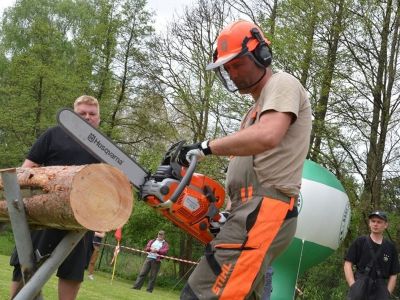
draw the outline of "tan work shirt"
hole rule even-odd
[[[258,119],[263,112],[270,110],[281,112],[288,112],[293,114],[293,121],[280,144],[276,147],[259,154],[254,157],[254,169],[261,185],[265,187],[271,186],[291,197],[299,194],[301,183],[303,165],[309,148],[311,128],[311,106],[306,91],[299,81],[293,75],[283,72],[273,74],[264,87],[254,106],[259,109]]]

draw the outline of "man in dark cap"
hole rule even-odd
[[[386,214],[382,211],[374,211],[368,215],[370,232],[369,236],[360,236],[352,243],[345,257],[344,271],[347,282],[350,288],[347,298],[349,300],[365,299],[366,300],[388,300],[395,287],[397,276],[400,270],[398,255],[397,251],[393,243],[383,237],[384,230],[388,227],[388,219]],[[353,266],[357,267],[354,275],[353,271]]]

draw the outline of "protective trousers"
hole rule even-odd
[[[262,187],[259,182],[253,168],[253,157],[236,157],[231,160],[228,170],[227,179],[227,191],[232,203],[232,211],[230,216],[215,239],[207,246],[205,255],[191,275],[181,294],[181,299],[227,299],[231,300],[254,299],[260,299],[263,291],[266,269],[272,262],[290,243],[295,233],[297,222],[297,209],[294,205],[295,199],[287,196],[275,189]]]

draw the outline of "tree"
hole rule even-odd
[[[399,141],[397,121],[399,101],[398,90],[394,88],[398,79],[399,36],[400,14],[400,7],[398,2],[389,1],[384,3],[360,3],[353,9],[353,19],[345,34],[345,44],[354,65],[341,75],[346,79],[346,84],[357,93],[352,98],[359,104],[359,109],[355,113],[348,113],[355,120],[348,125],[362,136],[366,143],[367,147],[363,147],[364,156],[359,163],[358,169],[363,181],[364,185],[360,200],[361,204],[365,211],[383,206],[382,199],[382,186],[385,175],[385,170],[389,171],[393,168],[393,164],[398,158]],[[361,149],[353,147],[346,148],[355,160]],[[398,169],[393,172],[387,172],[388,176],[398,177]],[[345,109],[349,109],[350,101],[347,101]]]
[[[322,67],[322,79],[319,93],[319,97],[314,107],[314,118],[313,127],[310,144],[312,148],[309,158],[319,163],[319,159],[321,148],[322,139],[327,130],[325,127],[325,120],[327,115],[329,102],[329,97],[332,88],[338,53],[340,38],[344,28],[346,4],[345,0],[331,1],[332,9],[332,21],[327,25],[328,31],[324,34],[326,37],[327,51],[324,63]]]
[[[2,105],[0,109],[0,118],[2,138],[5,142],[0,145],[2,154],[1,161],[4,166],[15,165],[22,160],[27,149],[38,135],[54,121],[55,112],[59,107],[69,105],[76,96],[75,88],[73,84],[76,74],[73,61],[74,57],[72,46],[66,34],[68,27],[64,14],[60,13],[60,7],[70,4],[70,1],[64,0],[55,1],[36,0],[32,1],[18,1],[14,7],[6,11],[2,19],[1,38],[1,54],[5,68],[2,73]]]
[[[251,0],[253,1],[237,0],[231,0],[227,1],[228,6],[229,5],[241,16],[245,15],[249,17],[254,23],[262,25],[263,28],[266,29],[266,33],[272,38],[275,34],[276,25],[278,14],[278,0],[265,0],[259,1]]]

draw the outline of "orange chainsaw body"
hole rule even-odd
[[[167,178],[160,182],[153,182],[154,185],[153,190],[163,189],[163,193],[149,193],[144,197],[144,201],[149,205],[158,210],[165,217],[198,240],[205,244],[209,243],[214,237],[209,230],[209,220],[218,215],[219,209],[223,206],[225,199],[225,189],[217,182],[202,174],[194,173],[189,184],[182,192],[177,200],[168,207],[163,207],[162,204],[167,202],[179,184],[179,180],[171,178]],[[210,197],[210,191],[212,194]]]

